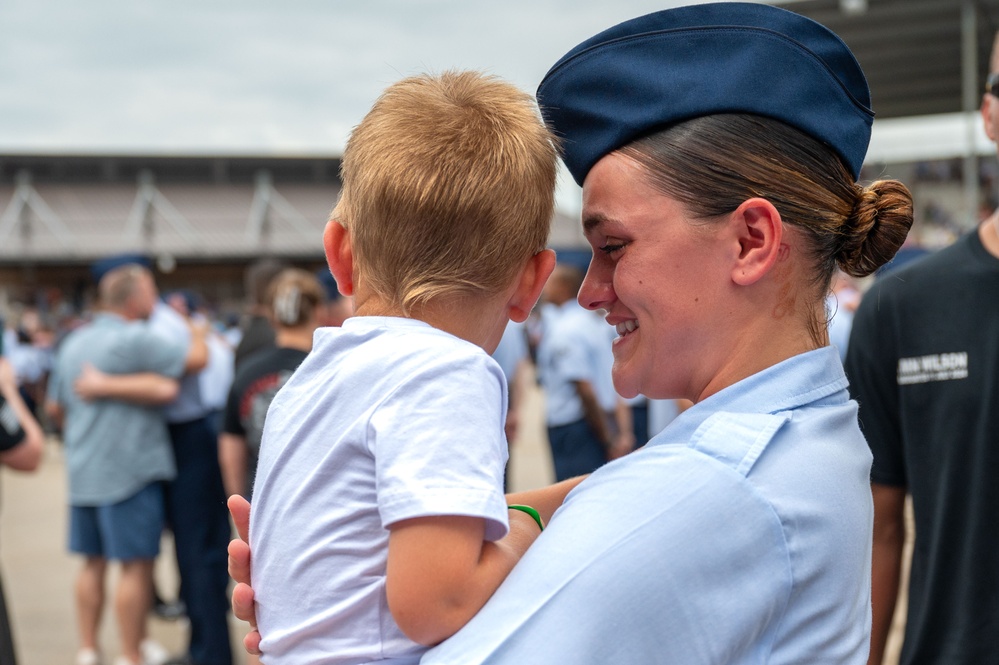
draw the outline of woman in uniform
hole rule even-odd
[[[538,99],[545,121],[560,140],[568,169],[583,188],[582,225],[594,254],[578,298],[583,307],[606,310],[606,322],[616,328],[614,382],[621,395],[690,400],[694,403],[642,449],[600,468],[567,495],[548,526],[489,602],[463,629],[424,656],[422,663],[773,663],[866,663],[870,631],[871,461],[837,352],[829,344],[824,303],[836,267],[855,277],[869,274],[892,257],[912,225],[911,196],[896,180],[857,185],[873,119],[867,82],[855,58],[837,35],[805,17],[767,5],[722,2],[667,10],[622,23],[582,43],[557,62],[539,86]],[[235,599],[238,616],[252,617],[249,589],[241,585]],[[534,499],[543,514],[550,513],[562,497],[540,493]],[[249,554],[236,544],[234,575]]]

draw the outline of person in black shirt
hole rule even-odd
[[[250,498],[265,416],[272,399],[310,351],[324,295],[322,287],[312,274],[298,269],[286,269],[274,278],[268,291],[269,312],[275,328],[275,346],[260,349],[245,358],[237,368],[226,404],[223,429],[219,437],[219,456],[226,495],[239,494]]]
[[[234,367],[238,370],[243,361],[256,351],[266,348],[273,348],[275,341],[275,332],[267,310],[267,296],[269,287],[273,279],[288,266],[282,262],[272,259],[263,259],[254,263],[247,269],[244,280],[247,298],[249,302],[248,318],[243,327],[241,336],[234,353]]]
[[[951,246],[880,277],[865,296],[855,316],[845,364],[853,397],[858,401],[860,424],[873,452],[872,487],[875,507],[872,592],[873,610],[871,665],[881,664],[898,596],[905,529],[904,509],[906,496],[911,494],[915,526],[915,541],[908,591],[907,617],[900,664],[935,663],[952,665],[994,663],[999,637],[999,552],[995,528],[999,505],[999,412],[995,407],[999,390],[999,210]],[[999,134],[999,50],[994,46],[988,88],[981,107],[986,133],[995,142]]]

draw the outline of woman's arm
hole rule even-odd
[[[179,391],[179,382],[175,379],[151,372],[128,374],[107,374],[89,364],[84,364],[78,377],[74,382],[74,390],[78,396],[87,401],[105,398],[115,399],[136,404],[151,405],[159,405],[169,403],[175,399]]]

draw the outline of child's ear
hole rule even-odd
[[[780,214],[770,202],[761,198],[753,198],[745,201],[731,214],[730,223],[733,230],[733,261],[731,277],[735,283],[744,286],[750,285],[758,281],[770,271],[781,256],[782,246],[783,223]]]
[[[353,270],[354,266],[351,240],[348,230],[336,220],[330,219],[325,228],[323,236],[323,244],[328,265],[342,295],[347,296],[353,295],[354,286],[353,281]]]
[[[516,290],[508,303],[508,316],[510,320],[517,322],[525,321],[537,302],[544,286],[556,265],[556,256],[553,250],[545,249],[532,256],[524,266],[521,272]]]

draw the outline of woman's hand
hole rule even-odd
[[[253,589],[250,585],[250,553],[248,533],[249,527],[250,503],[240,495],[233,495],[228,500],[227,504],[240,538],[232,540],[228,547],[228,573],[236,583],[232,593],[232,607],[234,615],[239,619],[249,623],[251,630],[243,639],[244,649],[250,654],[257,655],[261,653],[259,647],[261,637],[257,629]]]

